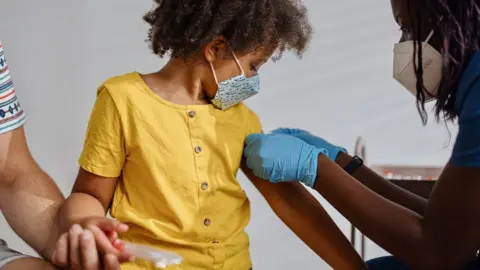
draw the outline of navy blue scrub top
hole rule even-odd
[[[455,108],[458,115],[459,132],[456,140],[450,161],[455,165],[461,167],[480,167],[480,52],[477,52],[472,58],[466,69],[462,75],[457,92],[456,97]]]

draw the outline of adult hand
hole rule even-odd
[[[286,182],[298,180],[311,187],[313,187],[317,173],[317,165],[318,157],[319,153],[328,154],[327,150],[318,148],[306,143],[300,139],[292,136],[280,134],[252,134],[246,137],[246,146],[244,150],[244,155],[246,158],[246,163],[256,176],[269,181],[273,183]]]
[[[52,257],[52,262],[61,268],[77,270],[98,270],[102,269],[109,270],[120,270],[120,264],[127,261],[134,261],[134,256],[123,250],[123,244],[117,238],[117,234],[128,230],[127,226],[117,221],[101,217],[97,218],[89,218],[81,222],[82,226],[76,224],[71,227],[69,231],[63,234],[59,239]]]
[[[339,153],[342,152],[347,153],[346,149],[332,144],[328,142],[322,138],[313,135],[307,131],[299,129],[283,128],[279,128],[271,132],[274,134],[279,134],[290,135],[300,139],[309,144],[318,148],[322,149],[326,149],[328,152],[328,158],[335,161]]]

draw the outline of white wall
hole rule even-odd
[[[435,123],[423,128],[417,114],[414,99],[391,78],[392,47],[400,35],[392,19],[389,1],[308,0],[307,2],[316,33],[309,51],[300,62],[295,56],[287,55],[279,63],[270,63],[261,70],[262,93],[248,102],[261,118],[266,131],[282,126],[290,126],[308,129],[350,149],[359,134],[367,139],[369,162],[377,163],[443,165],[449,157],[448,134],[444,127]],[[142,72],[157,70],[165,62],[151,54],[145,42],[147,28],[140,17],[151,7],[151,0],[86,0],[82,1],[62,0],[39,1],[25,0],[2,0],[0,8],[0,34],[21,102],[28,114],[27,137],[33,154],[44,169],[51,174],[66,195],[70,192],[77,169],[77,158],[81,149],[87,121],[95,96],[95,89],[102,81],[111,76],[135,70]],[[252,254],[256,269],[293,269],[301,265],[302,270],[329,268],[285,227],[277,219],[256,190],[242,176],[241,181],[252,201],[253,219],[248,229],[252,239]],[[31,250],[19,240],[2,220],[0,224],[1,235],[15,248],[33,254]],[[322,199],[322,201],[343,231],[349,233],[349,223]],[[368,244],[367,256],[372,257],[384,254],[378,247]]]

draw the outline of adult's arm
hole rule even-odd
[[[64,200],[60,191],[51,178],[40,168],[31,155],[28,149],[25,138],[23,126],[12,131],[0,135],[0,207],[8,223],[17,234],[27,243],[44,257],[49,258],[55,246],[56,238],[60,235],[53,232],[56,214]]]
[[[353,175],[355,179],[356,179],[376,193],[421,215],[423,215],[427,204],[427,200],[393,184],[377,174],[365,166],[356,169]],[[324,149],[327,151],[327,155],[331,160],[335,160],[337,164],[343,168],[352,160],[352,157],[347,154],[345,149],[332,144],[320,137],[313,135],[307,131],[299,129],[283,128],[278,128],[271,133],[276,134],[281,134],[293,136],[304,141],[305,142],[320,149]]]
[[[376,193],[391,201],[403,206],[423,216],[425,212],[428,202],[428,200],[402,188],[392,183],[376,173],[366,166],[361,166],[351,175],[361,183]],[[343,168],[351,161],[352,157],[345,153],[341,152],[336,159],[336,163]]]
[[[349,175],[339,166],[324,156],[320,156],[318,163],[318,172],[315,189],[349,220],[367,236],[386,250],[415,269],[456,269],[474,258],[479,247],[480,233],[480,199],[478,193],[480,189],[480,168],[463,168],[448,164],[439,179],[430,199],[423,217],[416,213],[377,194]]]
[[[14,260],[3,267],[2,266],[1,270],[12,270],[25,269],[46,270],[53,270],[57,269],[56,267],[44,260],[36,258],[28,257],[25,257]],[[97,270],[99,269],[95,269],[93,270]]]

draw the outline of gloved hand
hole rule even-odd
[[[283,128],[279,128],[271,132],[274,134],[281,134],[293,136],[300,139],[309,144],[318,148],[327,150],[329,159],[335,161],[339,153],[342,152],[347,153],[347,149],[333,145],[321,138],[313,135],[307,131],[299,129]]]
[[[246,146],[244,150],[244,155],[246,158],[247,167],[253,170],[254,175],[263,179],[268,180],[273,183],[296,181],[300,181],[310,187],[314,186],[317,173],[318,154],[322,153],[328,155],[327,150],[315,147],[306,143],[300,139],[292,136],[279,134],[252,134],[246,137]]]

